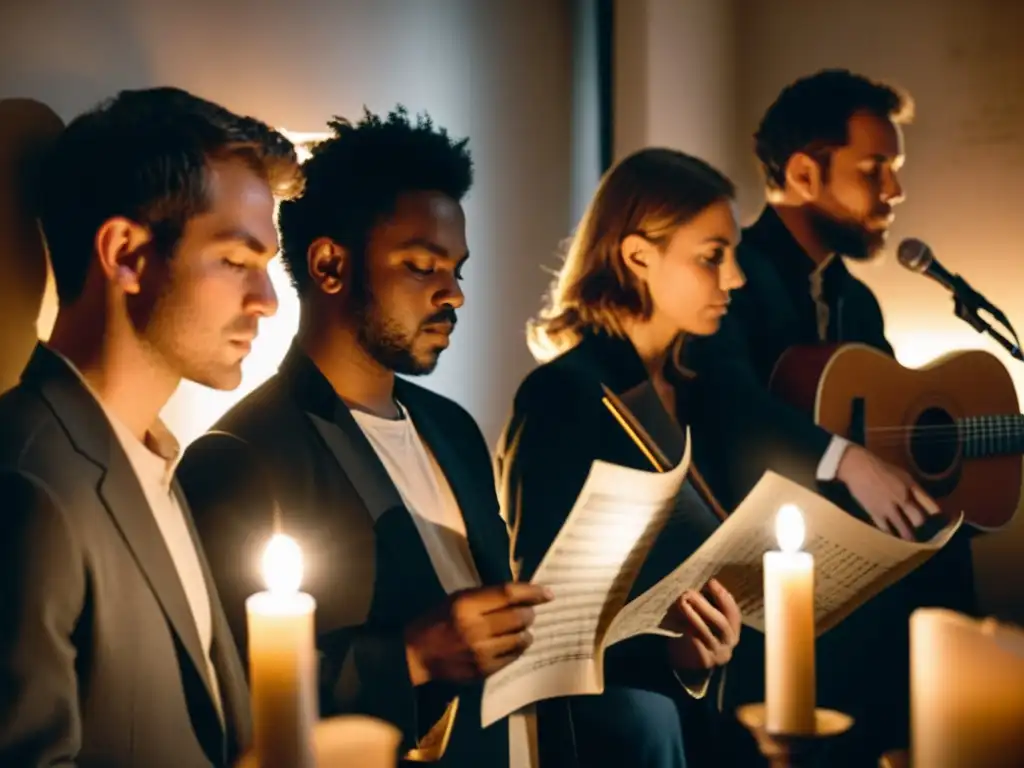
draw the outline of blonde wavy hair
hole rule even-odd
[[[565,259],[550,289],[544,309],[527,325],[527,343],[536,360],[543,363],[577,345],[588,326],[622,337],[624,317],[644,319],[650,317],[653,308],[648,287],[627,268],[621,253],[622,242],[630,235],[639,235],[663,249],[677,230],[716,202],[735,199],[735,185],[723,174],[701,159],[672,149],[646,148],[628,156],[605,174],[568,245]]]

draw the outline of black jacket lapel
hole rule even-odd
[[[501,519],[494,491],[493,473],[488,472],[482,476],[474,476],[478,470],[461,455],[463,449],[474,450],[473,446],[459,446],[445,431],[444,426],[425,408],[418,408],[408,402],[408,397],[403,398],[399,388],[399,396],[406,405],[421,438],[429,448],[449,483],[466,525],[467,537],[476,568],[484,584],[495,584],[510,581],[509,545],[504,533],[504,525],[494,525]]]
[[[306,412],[323,441],[337,461],[341,470],[345,472],[375,525],[389,510],[404,509],[404,504],[398,491],[376,453],[350,414],[339,415],[335,420],[329,421],[314,413]]]
[[[442,599],[445,594],[414,522],[389,474],[347,407],[334,392],[329,383],[310,360],[294,347],[286,358],[281,370],[294,402],[309,420],[351,486],[373,524],[378,547],[383,559],[402,570],[378,574],[384,580],[375,585],[377,592],[392,593],[386,585],[404,583],[407,598],[402,605],[390,605],[387,600],[373,600],[374,619],[384,623],[418,605],[429,606]]]

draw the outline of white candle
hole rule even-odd
[[[781,551],[766,552],[764,556],[764,584],[766,695],[766,727],[769,732],[784,734],[808,734],[815,732],[815,711],[816,701],[815,678],[814,573],[814,560],[810,553],[799,551],[804,539],[804,522],[800,510],[793,505],[785,505],[779,509],[776,519],[776,534]]]
[[[929,608],[916,610],[910,618],[911,680],[912,763],[917,768],[940,768],[1024,765],[1024,631],[989,620],[978,621],[948,610]]]
[[[265,548],[262,565],[268,591],[253,595],[246,601],[254,742],[253,746],[259,768],[314,768],[313,727],[318,717],[317,674],[314,621],[315,601],[310,595],[299,592],[303,568],[301,551],[294,539],[276,533]]]
[[[393,725],[378,719],[359,715],[344,715],[319,721],[314,730],[314,741],[317,765],[326,768],[330,766],[343,766],[347,768],[396,768],[402,733]],[[255,752],[250,750],[239,762],[235,768],[260,768]]]

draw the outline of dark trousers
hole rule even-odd
[[[569,703],[580,768],[686,768],[687,764],[679,708],[674,700],[662,694],[631,688],[608,686],[601,696],[573,697]]]

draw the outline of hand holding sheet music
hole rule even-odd
[[[858,607],[923,563],[949,541],[962,522],[962,516],[925,543],[907,542],[861,522],[826,499],[775,473],[767,472],[733,514],[680,567],[627,605],[622,606],[647,552],[671,512],[673,498],[682,484],[690,451],[676,469],[663,474],[652,474],[596,462],[573,510],[533,579],[552,588],[556,600],[537,608],[533,645],[518,659],[485,682],[482,719],[485,726],[535,701],[558,696],[602,693],[604,649],[639,634],[681,635],[665,623],[671,606],[686,590],[700,590],[714,577],[733,595],[743,614],[743,623],[760,631],[764,629],[763,554],[778,547],[774,531],[774,513],[784,504],[796,504],[803,513],[806,532],[805,550],[815,556],[815,623],[818,636],[837,624]]]
[[[672,511],[673,505],[689,465],[689,448],[678,466],[664,473],[644,472],[595,460],[575,506],[531,580],[552,590],[554,601],[535,607],[534,643],[520,657],[485,681],[482,718],[484,727],[534,701],[559,696],[600,693],[603,689],[603,638],[609,624],[622,607],[644,559]]]
[[[764,632],[763,577],[763,553],[778,548],[774,528],[775,512],[785,504],[796,504],[803,514],[806,532],[805,550],[815,557],[815,623],[818,636],[839,623],[859,606],[918,567],[946,544],[962,523],[963,517],[945,527],[927,542],[907,542],[856,519],[825,498],[775,473],[767,472],[738,508],[693,555],[671,574],[623,608],[608,632],[608,645],[643,632],[675,636],[679,634],[661,624],[674,600],[686,589],[699,589],[713,576],[730,591],[742,611],[744,624]]]

